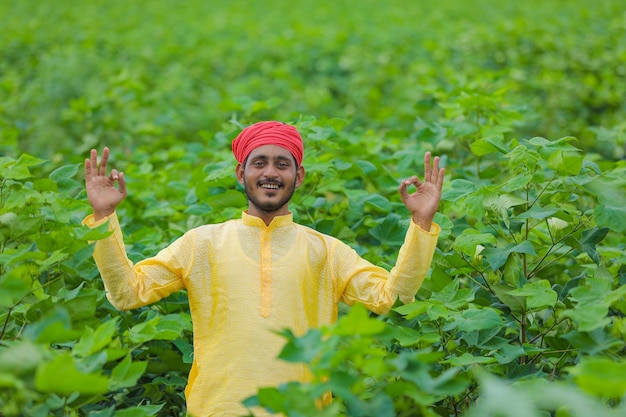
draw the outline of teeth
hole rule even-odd
[[[274,184],[261,184],[262,189],[263,188],[270,189],[278,189],[279,187],[278,185]]]

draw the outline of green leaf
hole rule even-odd
[[[35,385],[39,391],[50,393],[70,394],[76,392],[83,394],[102,394],[108,392],[109,381],[107,377],[97,374],[87,374],[79,372],[74,363],[74,359],[68,354],[63,354],[56,357],[49,362],[45,362],[38,367],[35,378]]]
[[[28,168],[32,166],[40,165],[46,161],[27,154],[22,154],[17,161],[9,157],[0,157],[0,179],[4,179],[23,180],[32,176]]]
[[[408,304],[401,305],[392,309],[394,311],[402,315],[406,316],[406,319],[410,320],[426,312],[427,308],[428,308],[428,304],[422,301],[416,300]]]
[[[611,287],[611,282],[602,278],[587,278],[585,284],[571,289],[569,292],[569,298],[576,302],[574,309],[568,309],[561,312],[561,317],[568,317],[577,322],[579,331],[591,331],[597,328],[605,326],[612,320],[608,317],[609,309],[612,305],[626,295],[626,286],[621,286],[614,290]]]
[[[626,206],[620,205],[620,206],[606,202],[596,206],[593,212],[594,219],[597,225],[602,227],[606,227],[616,232],[622,233],[626,232]]]
[[[73,228],[73,234],[77,240],[86,241],[94,241],[98,240],[103,239],[111,235],[113,232],[109,230],[109,222],[107,221],[103,224],[92,228],[88,226],[84,226],[78,227]]]
[[[517,191],[527,186],[532,180],[533,176],[530,174],[523,174],[521,175],[517,175],[510,179],[505,183],[503,185],[503,189],[508,192],[512,192]]]
[[[119,319],[115,318],[107,321],[102,324],[94,331],[90,328],[86,328],[77,344],[75,345],[73,350],[74,354],[81,356],[86,357],[105,348],[112,340],[117,333],[117,330]]]
[[[450,316],[450,311],[447,306],[439,304],[433,304],[428,308],[427,313],[428,317],[431,321],[435,321],[441,318],[446,319]],[[458,300],[463,303],[465,300]]]
[[[18,376],[24,375],[29,373],[37,368],[39,364],[43,362],[45,357],[45,351],[40,344],[36,344],[29,340],[20,340],[18,341],[8,342],[4,345],[0,347],[0,373],[5,372]]]
[[[183,363],[190,364],[193,362],[193,345],[186,339],[177,339],[172,342],[179,350],[183,355]]]
[[[516,196],[512,194],[488,194],[483,201],[483,205],[487,208],[497,213],[504,213],[508,209],[512,207],[522,205],[527,203],[527,200]]]
[[[12,307],[23,297],[29,293],[30,289],[28,284],[18,277],[10,275],[0,278],[0,307]]]
[[[80,320],[89,319],[93,318],[96,313],[98,295],[91,293],[84,293],[70,299],[62,300],[60,304],[69,314],[72,321],[76,322]]]
[[[467,366],[477,364],[487,364],[496,362],[496,359],[492,357],[478,356],[473,355],[468,352],[464,352],[461,356],[454,356],[441,362],[443,363],[447,363],[453,366]]]
[[[337,158],[332,160],[332,165],[339,171],[345,171],[351,168],[352,167],[352,163],[345,161],[342,160]]]
[[[213,208],[206,203],[204,202],[200,202],[189,205],[184,211],[185,214],[200,215],[204,215],[209,213],[213,211]]]
[[[371,398],[366,401],[354,398],[352,401],[347,401],[347,409],[350,416],[359,417],[368,417],[372,416],[383,417],[395,417],[396,415],[394,411],[393,402],[391,398],[384,393],[380,392],[377,393]]]
[[[304,335],[300,337],[296,337],[291,330],[287,329],[280,333],[282,335],[288,340],[278,357],[289,362],[293,362],[310,363],[320,355],[322,344],[322,332],[318,329],[311,329]]]
[[[401,326],[394,328],[394,336],[401,346],[412,346],[417,344],[421,339],[421,333],[415,329]]]
[[[526,305],[525,298],[521,297],[516,297],[510,293],[515,290],[515,288],[506,284],[496,284],[491,287],[500,301],[504,304],[511,309],[511,312],[516,313],[523,313],[526,309]]]
[[[577,175],[580,171],[582,167],[584,157],[583,156],[578,149],[572,147],[566,150],[560,149],[552,152],[547,161],[549,167],[557,171],[558,172],[570,175]]]
[[[585,357],[575,366],[569,369],[569,373],[574,376],[574,381],[585,391],[591,394],[601,397],[620,398],[626,395],[626,362],[623,358],[617,361],[603,357]]]
[[[269,408],[270,409],[275,412],[282,412],[286,411],[284,404],[285,399],[283,394],[277,388],[271,387],[264,388],[259,389],[257,393],[257,403]],[[247,402],[246,404],[251,405],[251,402]]]
[[[454,242],[453,248],[457,251],[461,252],[471,257],[475,255],[477,246],[489,244],[494,245],[497,243],[496,238],[494,235],[487,233],[481,233],[474,229],[466,229],[457,237]]]
[[[60,167],[51,172],[49,178],[55,182],[60,190],[70,191],[83,186],[73,179],[76,175],[81,164],[72,164]]]
[[[462,179],[455,179],[450,183],[450,188],[442,193],[442,200],[451,202],[455,202],[477,190],[474,182],[468,180]]]
[[[377,171],[378,169],[374,164],[368,161],[362,160],[356,160],[355,163],[362,171],[364,175],[369,175]]]
[[[126,408],[115,412],[114,417],[152,417],[156,415],[162,409],[165,404],[159,405],[145,405],[133,407]]]
[[[370,316],[368,311],[362,304],[358,303],[351,307],[349,313],[338,320],[333,331],[334,334],[343,336],[356,335],[361,335],[365,336],[378,334],[384,331],[386,327],[385,323]]]
[[[533,244],[529,241],[524,241],[516,246],[513,242],[504,248],[487,248],[481,252],[485,256],[488,263],[494,271],[503,266],[506,262],[509,256],[513,253],[522,253],[536,255],[536,253]]]
[[[390,246],[400,246],[404,241],[406,234],[406,228],[401,225],[400,220],[400,216],[394,213],[392,213],[387,216],[376,226],[368,230],[369,234],[376,239],[383,245]]]
[[[244,207],[246,203],[245,195],[238,191],[234,190],[227,190],[225,192],[207,197],[205,201],[212,209],[217,211],[221,210],[225,208],[236,207]]]
[[[538,220],[542,220],[550,217],[559,211],[556,209],[550,209],[541,207],[539,204],[536,204],[531,207],[531,209],[527,211],[515,216],[515,218],[519,219],[523,219],[532,218]]]
[[[593,355],[608,351],[616,351],[622,348],[625,344],[625,342],[616,338],[609,333],[605,327],[597,327],[593,330],[588,332],[578,331],[572,331],[561,336],[564,339],[571,343],[574,347],[582,352]]]
[[[546,280],[540,280],[525,284],[521,289],[516,289],[508,293],[513,296],[526,297],[526,305],[528,309],[536,311],[549,307],[554,307],[557,300],[557,293],[553,290],[551,288],[550,282]]]
[[[483,138],[475,141],[470,144],[470,149],[474,155],[478,156],[482,156],[487,155],[491,153],[499,151],[498,147],[493,143],[495,138]],[[501,145],[503,143],[500,141]]]
[[[581,245],[583,250],[587,253],[594,262],[599,265],[600,263],[600,257],[596,249],[598,243],[599,243],[605,238],[609,231],[609,228],[597,228],[585,230],[582,233]]]
[[[450,309],[459,309],[471,302],[474,298],[474,291],[469,288],[459,289],[459,280],[454,280],[441,291],[432,294],[431,301],[438,301],[446,307]]]
[[[24,332],[24,336],[29,339],[41,343],[56,343],[72,341],[80,336],[80,331],[73,329],[72,327],[69,313],[65,309],[59,308],[55,308],[51,313],[44,318],[27,326]]]
[[[502,319],[495,309],[487,308],[470,308],[470,309],[463,311],[462,314],[453,317],[459,331],[464,331],[469,332],[469,331],[495,328],[502,326]]]
[[[366,196],[363,200],[365,204],[375,208],[383,213],[388,213],[392,211],[392,206],[389,200],[381,195],[376,193],[374,193]]]
[[[582,305],[577,305],[575,309],[570,309],[562,311],[560,315],[562,317],[567,317],[577,322],[579,331],[588,332],[601,327],[607,326],[611,320],[608,316],[609,306],[605,304],[580,304]]]
[[[187,324],[187,320],[183,320],[180,315],[172,314],[174,315],[162,316],[157,316],[145,322],[133,326],[128,332],[130,340],[134,343],[144,343],[151,340],[173,340],[179,338],[181,334],[186,328]]]
[[[529,173],[533,173],[536,169],[538,163],[541,159],[541,155],[536,151],[529,149],[526,146],[520,145],[504,156],[509,159],[509,168],[513,174],[521,174],[525,175]]]
[[[479,220],[483,218],[485,210],[484,207],[484,201],[487,191],[483,188],[478,192],[468,195],[465,200],[465,206],[467,210],[467,213]]]
[[[591,182],[587,184],[586,189],[593,194],[597,196],[599,202],[596,206],[593,212],[594,221],[598,227],[606,227],[614,231],[621,233],[626,232],[626,193],[624,192],[626,185],[623,172],[616,170],[614,174],[610,172],[596,178]]]
[[[145,371],[145,370],[149,362],[133,362],[130,355],[127,355],[124,359],[114,367],[111,373],[111,378],[109,384],[109,390],[115,390],[134,386]]]
[[[498,362],[502,364],[507,364],[512,362],[518,358],[527,354],[521,346],[517,345],[506,344],[501,348],[500,352],[496,352],[494,355]]]

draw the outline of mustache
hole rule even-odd
[[[266,184],[271,184],[276,185],[281,187],[284,186],[284,183],[280,181],[273,179],[268,179],[264,180],[261,180],[257,182],[257,185]]]

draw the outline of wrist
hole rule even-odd
[[[109,216],[114,213],[114,210],[110,210],[112,211],[94,211],[94,221],[98,221]]]
[[[412,221],[421,228],[426,231],[430,231],[432,225],[433,217],[427,218],[420,217],[416,216],[412,216]]]

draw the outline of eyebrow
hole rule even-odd
[[[267,157],[269,156],[264,155],[260,154],[262,155],[257,155],[252,158],[251,160],[267,160],[271,159],[285,161],[294,161],[292,158],[284,156],[276,156],[272,158]]]
[[[262,155],[257,155],[252,158],[253,159],[270,159],[269,156],[261,154]],[[289,157],[281,155],[277,155],[279,156],[275,156],[274,159],[290,159]]]

